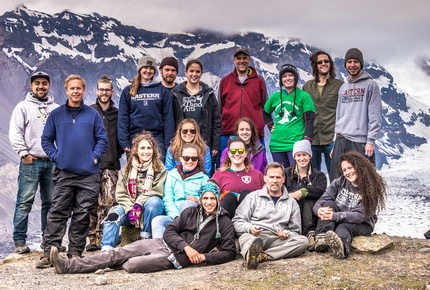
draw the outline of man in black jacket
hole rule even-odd
[[[114,92],[111,79],[107,76],[103,75],[97,84],[97,96],[96,103],[91,105],[101,116],[107,133],[108,141],[108,149],[104,154],[100,166],[100,182],[101,186],[98,198],[98,206],[90,213],[89,238],[89,243],[86,248],[87,251],[94,251],[100,249],[100,244],[102,236],[102,228],[101,224],[110,208],[115,204],[115,191],[118,178],[118,171],[120,168],[120,159],[123,152],[121,147],[118,142],[117,133],[118,108],[114,106],[114,103],[111,99]]]
[[[185,209],[178,218],[168,225],[162,239],[154,239],[140,240],[133,243],[88,257],[65,260],[60,257],[57,248],[52,248],[50,257],[57,274],[76,273],[89,273],[103,268],[120,266],[129,273],[138,272],[143,273],[159,271],[169,269],[179,269],[190,265],[203,263],[207,265],[225,263],[234,259],[236,255],[233,226],[225,210],[220,207],[218,186],[208,181],[200,190],[200,206]],[[219,251],[210,252],[215,246],[219,246]]]

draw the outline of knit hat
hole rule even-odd
[[[234,57],[239,53],[243,53],[249,56],[250,56],[250,53],[248,48],[244,47],[239,47],[235,49],[233,57],[234,55]]]
[[[289,72],[293,74],[294,76],[294,82],[296,87],[299,80],[299,76],[297,68],[293,65],[289,64],[285,64],[280,68],[279,77],[279,85],[282,89],[282,76],[287,72]]]
[[[176,58],[174,57],[167,57],[162,60],[160,66],[160,70],[163,66],[167,65],[175,67],[175,68],[178,72],[178,62]]]
[[[311,142],[308,140],[301,140],[294,143],[293,152],[293,158],[297,152],[303,152],[308,153],[312,158]]]
[[[34,72],[31,76],[31,80],[30,84],[31,83],[36,79],[39,78],[43,78],[47,80],[50,84],[50,79],[49,75],[45,72],[41,71],[36,71],[38,72]]]
[[[356,59],[360,62],[361,66],[362,69],[364,66],[363,54],[362,53],[359,49],[355,48],[352,48],[348,50],[345,55],[344,65],[346,68],[346,62],[350,59]]]
[[[142,68],[145,67],[150,67],[154,68],[155,72],[156,70],[157,72],[156,63],[155,59],[150,56],[143,56],[138,60],[137,69],[138,74]]]

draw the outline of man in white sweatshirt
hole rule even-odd
[[[37,71],[31,75],[30,87],[32,92],[27,93],[25,100],[17,104],[13,111],[11,118],[9,132],[9,139],[13,148],[17,153],[21,160],[19,168],[18,185],[18,190],[15,210],[13,222],[14,226],[13,238],[15,245],[15,253],[22,254],[30,252],[29,248],[26,244],[28,224],[28,217],[33,204],[38,186],[40,186],[40,195],[42,204],[41,211],[41,231],[44,232],[47,214],[51,206],[51,201],[53,190],[52,171],[53,163],[46,154],[41,146],[41,138],[46,120],[51,111],[59,106],[54,101],[53,96],[49,95],[50,82],[50,78],[48,74],[41,71]]]
[[[375,141],[381,126],[382,104],[381,99],[380,90],[377,84],[367,72],[363,71],[364,62],[362,52],[356,48],[352,48],[347,51],[344,64],[346,69],[349,74],[345,82],[339,89],[339,97],[336,112],[335,139],[335,144],[332,153],[332,160],[330,174],[330,181],[341,176],[339,161],[340,155],[349,151],[355,151],[360,153],[367,157],[375,165]]]

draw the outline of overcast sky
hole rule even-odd
[[[109,0],[79,0],[69,1],[47,0],[29,0],[24,2],[13,0],[3,0],[0,9],[0,14],[13,9],[22,2],[27,8],[52,14],[68,9],[74,12],[88,14],[94,12],[118,19],[124,24],[133,25],[144,29],[171,33],[201,28],[227,32],[252,31],[263,33],[267,36],[280,36],[299,39],[304,42],[329,51],[335,55],[343,57],[348,48],[357,47],[362,50],[365,59],[372,59],[395,70],[397,63],[411,66],[414,58],[419,55],[430,55],[430,15],[430,1],[424,0],[397,1],[393,0],[363,0],[359,1],[339,0],[298,0],[294,1],[284,0],[245,0],[240,1],[232,0],[201,1],[191,0],[174,1],[158,0],[131,0],[127,1]]]

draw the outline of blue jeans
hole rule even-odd
[[[106,218],[103,222],[103,237],[101,243],[102,251],[104,247],[105,248],[114,248],[118,243],[120,235],[120,230],[121,226],[130,226],[131,224],[129,221],[128,216],[121,205],[118,205],[111,208],[108,213]],[[151,223],[153,218],[162,214],[164,210],[164,207],[161,198],[157,196],[151,196],[146,202],[143,207],[144,222],[143,227],[141,234],[141,238],[152,238]]]
[[[27,237],[28,223],[28,217],[34,201],[38,185],[40,185],[41,209],[41,231],[44,232],[46,224],[46,220],[48,212],[51,207],[51,203],[54,186],[52,179],[53,178],[52,173],[53,161],[39,159],[38,160],[34,160],[32,164],[20,163],[19,169],[17,198],[13,222],[14,228],[13,237],[14,243],[25,242]]]
[[[161,216],[156,216],[152,221],[152,238],[154,239],[159,238],[163,238],[163,235],[166,228],[173,220],[172,218],[166,215],[159,215]],[[195,207],[198,205],[192,201],[186,200],[181,203],[180,208],[180,214],[185,209],[189,207]]]
[[[334,142],[331,143],[326,145],[312,145],[312,155],[313,153],[312,160],[312,164],[314,168],[320,171],[321,171],[322,157],[320,156],[324,155],[324,158],[327,171],[326,173],[330,173],[331,160],[330,155],[332,148],[333,150]]]

